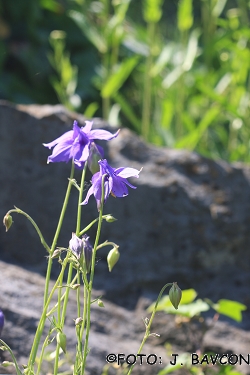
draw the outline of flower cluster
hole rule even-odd
[[[106,202],[110,194],[115,197],[124,197],[128,195],[127,185],[135,190],[136,187],[130,184],[127,180],[127,178],[132,177],[138,178],[140,171],[133,168],[112,168],[108,163],[106,159],[103,159],[104,153],[102,148],[94,142],[96,139],[103,140],[110,140],[118,136],[119,130],[114,134],[102,129],[92,130],[93,122],[87,121],[85,127],[79,127],[75,120],[72,129],[53,141],[43,145],[49,149],[53,148],[53,152],[48,158],[48,163],[53,162],[67,162],[72,159],[76,167],[83,168],[87,161],[89,168],[93,174],[91,181],[92,185],[89,190],[85,199],[82,203],[83,205],[87,204],[90,196],[94,194],[97,204],[98,211],[100,209],[102,192],[102,180],[104,177],[104,202]],[[99,171],[96,169],[99,163]]]

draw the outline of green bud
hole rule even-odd
[[[175,309],[177,310],[180,302],[181,300],[182,295],[182,291],[181,290],[177,284],[177,282],[173,282],[172,286],[169,292],[169,297],[170,301]]]
[[[111,223],[117,220],[117,219],[112,216],[112,215],[109,214],[105,216],[105,220],[109,223]]]
[[[78,317],[75,321],[75,325],[78,326],[76,325],[81,325],[82,321],[83,321],[82,317]]]
[[[70,287],[74,290],[75,290],[79,288],[81,284],[74,284]]]
[[[12,217],[11,215],[7,213],[4,217],[3,222],[4,225],[6,229],[6,233],[9,230],[13,222]]]
[[[14,365],[14,363],[9,361],[3,361],[2,364],[3,367],[6,367]]]
[[[104,307],[104,304],[102,300],[100,299],[98,299],[97,302],[99,307]]]
[[[67,339],[65,334],[61,332],[58,332],[56,338],[58,344],[63,351],[65,353],[66,353],[66,349]]]
[[[107,257],[107,261],[109,270],[111,272],[113,268],[118,261],[119,260],[120,254],[118,250],[118,246],[116,247],[115,247],[111,250],[110,251]]]
[[[53,259],[58,258],[61,252],[61,250],[57,249],[53,252],[53,253],[51,257]]]

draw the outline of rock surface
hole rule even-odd
[[[36,273],[25,270],[20,267],[0,261],[1,289],[0,305],[5,315],[6,323],[1,337],[13,350],[20,366],[27,363],[27,357],[32,344],[33,337],[38,322],[43,301],[44,278]],[[88,370],[87,375],[100,375],[105,365],[107,365],[106,356],[110,353],[123,353],[127,355],[137,352],[144,334],[144,325],[142,319],[151,315],[145,309],[150,299],[140,297],[133,312],[104,300],[105,307],[101,308],[94,304],[92,308],[92,329],[90,337],[90,345],[91,349],[88,359]],[[151,366],[145,363],[141,366],[137,365],[133,371],[134,375],[148,375],[157,374],[159,370],[164,368],[173,358],[169,357],[171,353],[180,354],[186,351],[192,351],[190,336],[186,336],[185,327],[177,326],[173,317],[162,313],[157,313],[151,330],[158,333],[161,337],[150,337],[141,353],[148,355],[153,354],[157,355],[157,364]],[[219,354],[232,353],[243,354],[246,359],[250,344],[250,337],[248,333],[222,322],[217,321],[215,325],[206,333],[203,343],[203,352],[214,351]],[[74,321],[76,317],[75,292],[71,290],[65,331],[67,338],[67,347],[70,357],[74,356],[76,343]],[[250,374],[249,366],[245,365],[235,367],[244,374]],[[11,360],[7,352],[0,353],[0,360]],[[0,373],[13,373],[13,369],[0,367]],[[171,346],[167,351],[163,346],[167,341]],[[53,344],[47,348],[49,352],[54,349]],[[95,298],[102,292],[94,291]],[[109,374],[117,374],[110,370]],[[155,358],[151,357],[152,363]],[[61,359],[65,358],[62,354]],[[201,344],[201,340],[197,347]]]
[[[166,282],[177,281],[182,289],[195,288],[201,298],[207,297],[215,302],[221,298],[236,300],[250,306],[249,290],[250,284],[250,166],[210,160],[192,152],[159,148],[146,144],[129,130],[123,128],[117,138],[105,144],[105,156],[113,167],[129,166],[139,169],[143,168],[139,179],[131,179],[137,190],[130,189],[129,196],[122,199],[110,198],[105,206],[105,213],[112,213],[118,220],[111,224],[104,222],[101,239],[115,242],[120,246],[121,258],[112,273],[108,272],[106,260],[107,249],[98,250],[98,261],[96,269],[95,288],[103,291],[106,298],[130,310],[125,312],[124,323],[130,320],[141,296],[147,296],[152,300]],[[50,142],[71,128],[75,118],[84,126],[84,117],[68,112],[62,106],[15,106],[1,101],[0,106],[1,133],[0,138],[0,183],[1,217],[15,205],[28,213],[38,224],[48,243],[52,241],[65,193],[71,166],[63,163],[45,164],[50,151],[43,147],[42,143]],[[13,227],[7,234],[2,226],[0,233],[0,258],[44,274],[46,265],[46,254],[32,226],[23,216],[15,214]],[[66,248],[75,228],[77,200],[77,191],[73,189],[58,245]],[[93,196],[83,210],[84,226],[98,216]],[[243,315],[244,319],[240,326],[246,330],[249,338],[250,322],[249,308]],[[25,319],[31,318],[32,309],[27,308],[19,323],[25,326]],[[108,125],[96,118],[93,125],[104,127]],[[93,227],[88,234],[94,242],[95,231]],[[7,282],[0,272],[0,286]],[[81,176],[77,170],[75,178],[79,181]],[[55,262],[54,276],[59,271]],[[104,335],[103,348],[108,346]],[[0,296],[0,309],[3,300]],[[13,314],[19,314],[13,308]],[[4,308],[9,309],[6,302]]]

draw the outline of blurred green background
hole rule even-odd
[[[113,125],[125,125],[143,136],[146,141],[162,146],[191,149],[211,158],[220,158],[230,161],[250,162],[250,127],[249,112],[250,96],[249,89],[250,55],[249,0],[38,0],[0,0],[0,98],[16,103],[64,104],[67,108],[84,114],[88,117],[97,116],[105,118]]]

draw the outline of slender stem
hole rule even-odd
[[[78,199],[77,217],[76,230],[76,234],[78,237],[80,233],[81,221],[81,212],[82,208],[81,204],[83,199],[82,200],[84,186],[85,180],[86,171],[87,167],[87,162],[85,162],[84,168],[82,173],[81,182]]]
[[[69,199],[70,194],[72,185],[72,181],[74,174],[74,164],[72,159],[72,164],[71,169],[70,178],[67,189],[62,209],[59,219],[55,235],[52,243],[51,250],[50,254],[52,255],[55,249],[56,245],[61,229],[66,210]],[[50,276],[51,274],[52,262],[52,258],[50,255],[48,262],[46,277],[45,283],[44,300],[44,307],[46,303],[48,295]]]
[[[152,81],[150,73],[151,68],[153,60],[152,50],[152,46],[154,42],[155,26],[154,22],[150,22],[149,24],[148,22],[148,28],[149,50],[149,55],[147,56],[145,69],[144,76],[144,90],[143,97],[142,120],[142,134],[145,140],[148,140],[149,134],[150,118],[152,117],[150,116],[151,110],[151,101],[152,95],[151,93]]]
[[[153,310],[151,317],[149,321],[146,325],[146,330],[142,341],[138,351],[137,354],[140,354],[148,337],[150,336],[150,331],[151,327],[155,314],[157,310],[157,307],[162,295],[166,288],[173,285],[173,283],[167,283],[161,290],[159,294]],[[132,365],[129,370],[127,374],[128,375],[130,375],[131,374],[134,367],[134,365]]]
[[[59,284],[61,275],[63,274],[67,265],[70,254],[67,254],[67,255],[63,262],[62,268],[57,280],[54,285],[48,297],[45,305],[37,328],[32,347],[30,355],[28,364],[29,370],[28,375],[32,374],[36,356],[37,354],[38,348],[43,331],[46,319],[46,315],[49,304],[50,303],[55,291],[57,288]]]
[[[10,354],[12,359],[14,363],[15,368],[17,373],[17,375],[22,375],[22,373],[18,366],[16,359],[11,349],[4,341],[0,339],[0,343],[7,349]]]
[[[100,236],[103,217],[103,213],[104,193],[104,182],[106,175],[105,173],[102,177],[102,193],[100,209],[99,214],[99,218],[97,231],[93,250],[92,259],[90,278],[89,282],[89,286],[87,292],[87,318],[86,333],[84,347],[84,356],[81,367],[81,375],[83,375],[85,370],[87,354],[88,354],[88,345],[90,329],[90,318],[91,302],[91,298],[93,283],[95,267],[95,261],[97,248]]]
[[[50,248],[46,242],[39,228],[35,222],[27,213],[16,207],[13,209],[9,210],[7,214],[9,214],[13,212],[24,215],[31,223],[33,225],[37,232],[39,236],[40,240],[42,244],[48,252],[50,254],[51,254],[51,250]]]

